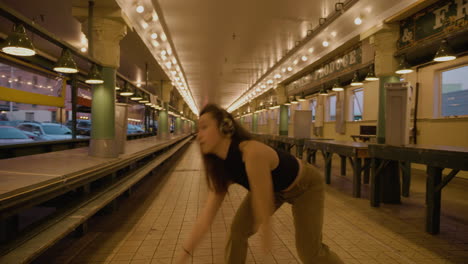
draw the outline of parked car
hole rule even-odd
[[[89,120],[77,120],[76,129],[76,131],[77,135],[81,135],[90,136],[91,132],[91,121]],[[72,120],[68,120],[70,121],[67,121],[66,125],[71,131],[72,127]]]
[[[8,126],[0,126],[0,144],[4,145],[5,144],[18,144],[34,142],[34,140],[26,135],[24,132],[14,127]]]
[[[72,138],[72,132],[69,128],[64,125],[55,123],[39,123],[41,124],[35,123],[28,122],[19,124],[17,128],[18,128],[24,131],[31,132],[37,135],[40,140],[63,140]]]
[[[127,134],[133,134],[144,133],[144,130],[140,127],[136,125],[128,124],[127,127]]]

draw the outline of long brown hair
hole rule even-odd
[[[206,178],[208,185],[208,187],[218,193],[222,193],[227,191],[229,183],[229,179],[224,174],[223,160],[213,154],[203,154],[203,159],[205,167],[206,173]],[[222,108],[214,104],[208,104],[201,110],[200,116],[207,113],[211,114],[211,117],[215,119],[219,127],[225,118],[231,119],[233,126],[233,132],[231,136],[231,140],[240,142],[241,141],[248,140],[252,138],[249,132],[244,128],[235,120],[231,114]]]

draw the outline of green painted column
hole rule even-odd
[[[386,95],[385,84],[388,83],[392,83],[399,82],[400,80],[398,76],[382,76],[380,77],[379,78],[380,82],[379,83],[379,104],[378,111],[377,132],[377,143],[382,144],[386,143],[385,142],[385,118],[386,112],[385,114],[386,104]]]
[[[284,105],[281,105],[280,108],[280,114],[279,131],[279,135],[282,135],[287,136],[288,134],[288,106]]]
[[[252,132],[254,133],[258,133],[258,113],[253,113],[252,120]]]
[[[174,131],[176,135],[182,134],[182,126],[181,121],[182,121],[180,117],[177,117],[175,121],[175,131]]]
[[[102,67],[102,74],[104,82],[103,84],[92,85],[92,108],[91,118],[92,122],[91,137],[89,151],[89,155],[100,157],[114,157],[118,156],[118,150],[116,149],[116,145],[114,141],[115,137],[115,89],[116,69],[109,67]]]
[[[168,110],[167,112],[168,107],[168,103],[165,103],[164,101],[163,106],[164,109],[159,111],[158,126],[158,132],[159,136],[161,139],[165,139],[169,137],[168,115]]]
[[[113,139],[115,132],[114,128],[115,118],[115,85],[116,69],[113,68],[103,67],[102,72],[104,83],[102,84],[93,85],[92,92],[92,124],[91,139]]]

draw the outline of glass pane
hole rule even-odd
[[[329,121],[335,121],[336,119],[336,95],[332,95],[334,96],[329,96]]]
[[[363,89],[358,89],[353,91],[354,94],[353,99],[353,120],[362,120],[362,116],[363,108],[362,110],[363,102]]]
[[[468,66],[458,68],[442,72],[442,81],[441,112],[442,116],[459,116],[468,115],[468,78],[465,76],[468,76]]]
[[[60,97],[62,89],[62,78],[52,75],[48,76],[25,70],[21,68],[10,65],[0,62],[0,86],[28,92],[51,96]]]

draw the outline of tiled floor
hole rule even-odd
[[[363,198],[352,198],[351,193],[351,181],[348,177],[333,176],[331,185],[326,188],[324,231],[324,241],[347,263],[468,263],[468,204],[466,200],[467,180],[457,179],[444,189],[442,207],[443,215],[440,235],[434,236],[424,233],[424,175],[415,171],[412,181],[411,198],[405,198],[402,205],[384,205],[379,208],[371,208],[367,199],[368,191],[363,186]],[[171,263],[175,255],[179,252],[181,243],[189,233],[199,211],[202,207],[207,192],[200,155],[196,144],[192,144],[184,154],[173,170],[165,177],[158,175],[145,181],[130,199],[123,200],[120,209],[113,214],[97,217],[86,235],[78,239],[67,239],[37,261],[42,263]],[[253,236],[249,242],[248,263],[299,263],[294,244],[294,234],[290,206],[286,204],[274,214],[274,237],[272,253],[262,257],[258,235]],[[241,187],[233,186],[207,237],[194,253],[193,263],[223,263],[223,251],[227,231],[236,209],[246,193]],[[339,169],[334,166],[334,172],[338,173]]]

